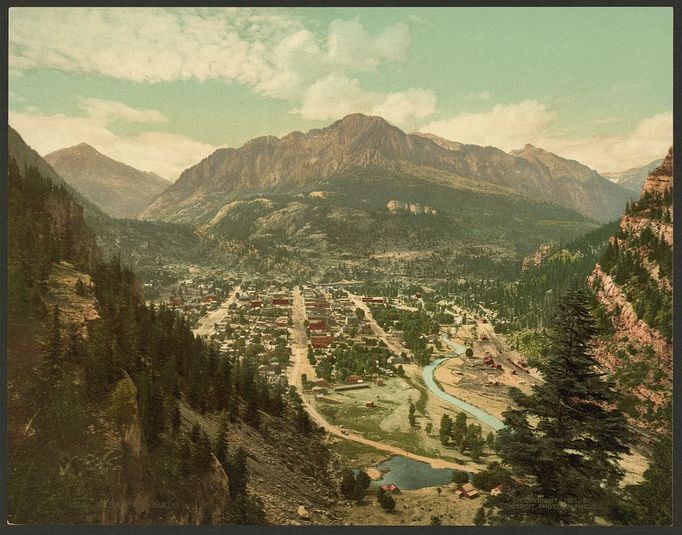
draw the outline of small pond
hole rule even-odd
[[[451,482],[453,470],[448,468],[435,469],[428,464],[423,462],[417,461],[401,456],[395,456],[374,466],[383,473],[381,480],[373,482],[372,487],[378,486],[391,483],[397,485],[400,489],[411,490],[435,486],[446,485]]]

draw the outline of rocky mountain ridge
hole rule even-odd
[[[428,184],[437,184],[455,189],[488,187],[496,191],[532,197],[573,209],[592,219],[605,220],[620,215],[630,193],[583,166],[537,149],[520,151],[518,155],[508,154],[496,148],[460,144],[423,134],[408,134],[379,117],[351,114],[325,128],[311,130],[307,133],[293,132],[281,138],[266,136],[253,139],[237,149],[230,148],[220,149],[181,174],[179,179],[152,203],[139,217],[175,221],[208,220],[226,203],[252,195],[303,192],[318,189],[321,184],[334,185],[339,177],[349,174],[360,177],[368,170],[380,171],[400,182],[402,176],[418,176]]]
[[[601,173],[603,176],[625,188],[633,191],[639,194],[647,178],[651,172],[662,164],[663,159],[657,159],[645,165],[631,168],[623,171]]]

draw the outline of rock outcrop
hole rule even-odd
[[[418,214],[435,215],[437,214],[437,210],[429,206],[418,203],[395,200],[391,200],[385,205],[392,214],[403,213],[408,213],[416,215]]]

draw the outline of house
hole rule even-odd
[[[333,336],[311,336],[311,345],[315,348],[325,348],[329,346],[333,340]]]
[[[339,392],[348,390],[352,390],[366,388],[370,388],[370,384],[365,382],[361,382],[361,383],[346,385],[338,386],[334,388],[334,391]]]
[[[356,384],[362,382],[362,378],[360,376],[356,375],[350,375],[346,377],[345,382],[347,384]]]
[[[319,378],[321,379],[316,379],[313,383],[314,386],[317,386],[326,388],[330,388],[331,386],[327,380]]]
[[[325,331],[327,328],[326,320],[322,319],[314,322],[310,322],[308,326],[309,331]]]
[[[328,389],[324,387],[320,386],[313,386],[312,388],[312,392],[315,394],[326,394],[328,393]]]
[[[289,298],[273,298],[272,300],[272,304],[276,306],[288,306],[291,304]]]
[[[378,386],[384,386],[384,382],[383,378],[379,377],[378,376],[375,380],[375,384]]]
[[[250,303],[251,308],[258,308],[262,307],[262,301],[260,300],[252,300]]]
[[[502,493],[503,489],[503,485],[501,484],[493,488],[490,493],[492,496],[496,496]]]
[[[386,492],[396,493],[400,493],[400,490],[398,486],[394,484],[390,483],[381,486],[381,489]]]
[[[470,483],[467,483],[462,485],[458,486],[456,493],[461,497],[459,498],[467,498],[471,499],[477,497],[479,494],[478,490]]]

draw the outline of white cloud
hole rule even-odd
[[[673,134],[673,112],[667,112],[658,114],[640,121],[630,132],[624,131],[620,136],[587,138],[573,140],[558,138],[549,138],[543,141],[547,149],[558,153],[566,157],[578,160],[601,172],[618,171],[646,164],[658,158],[663,158],[672,144]]]
[[[437,98],[433,91],[419,88],[401,92],[389,93],[373,92],[363,89],[358,80],[335,75],[331,75],[317,81],[309,88],[304,97],[301,108],[295,111],[307,119],[320,120],[333,120],[338,119],[349,113],[360,112],[372,115],[379,115],[392,122],[400,124],[411,118],[422,118],[435,112]]]
[[[383,63],[399,63],[406,60],[410,44],[410,31],[408,25],[396,23],[373,35],[356,19],[331,21],[325,35],[317,37],[298,20],[284,15],[244,9],[57,8],[13,8],[10,12],[9,66],[12,73],[41,68],[52,68],[68,72],[91,73],[141,83],[194,79],[201,81],[214,79],[245,84],[261,95],[299,103],[311,86],[330,75],[344,76],[354,72],[373,72]]]
[[[422,127],[420,131],[433,133],[444,138],[465,143],[494,146],[506,151],[522,147],[528,143],[538,146],[564,157],[577,160],[601,172],[616,171],[644,164],[664,156],[672,142],[672,112],[662,113],[643,120],[632,130],[616,136],[571,137],[569,133],[560,130],[555,126],[559,115],[545,105],[534,100],[528,100],[515,104],[497,104],[490,111],[478,113],[463,113],[449,119],[432,122]]]
[[[46,115],[35,112],[18,112],[9,110],[9,122],[35,150],[44,155],[58,149],[75,145],[82,142],[88,143],[104,154],[141,170],[150,170],[175,181],[181,171],[196,163],[214,151],[216,147],[180,135],[151,131],[147,131],[131,136],[120,136],[113,133],[109,127],[110,123],[118,118],[130,120],[160,120],[164,116],[153,110],[137,110],[114,101],[104,101],[93,99],[81,99],[82,106],[89,115],[85,116],[69,116],[62,114]]]
[[[140,109],[132,108],[120,102],[109,100],[93,98],[85,98],[83,97],[79,99],[80,107],[91,117],[102,120],[107,121],[111,119],[120,119],[131,122],[143,123],[152,122],[168,122],[168,120],[163,114],[156,110]]]
[[[340,20],[335,20],[330,23],[327,41],[327,53],[329,61],[337,67],[345,67],[351,70],[375,70],[382,61],[397,63],[406,61],[410,43],[410,31],[407,25],[398,23],[385,29],[382,33],[374,36],[369,33],[356,18],[348,21]]]
[[[545,105],[533,100],[526,100],[516,104],[497,104],[490,111],[479,113],[463,113],[449,119],[432,122],[421,128],[421,132],[429,132],[454,141],[487,146],[491,145],[506,151],[522,146],[545,134],[547,129],[556,118],[556,113],[548,109]]]

